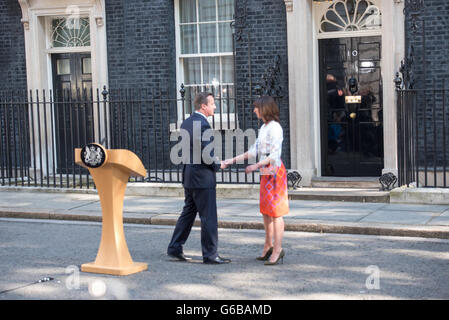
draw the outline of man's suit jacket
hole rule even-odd
[[[216,172],[220,169],[220,165],[214,162],[207,164],[202,157],[203,150],[207,147],[207,145],[213,141],[213,138],[208,141],[202,141],[203,132],[211,128],[205,117],[197,113],[193,113],[190,117],[183,121],[180,128],[188,131],[190,138],[190,159],[188,163],[183,165],[183,177],[182,181],[185,188],[194,188],[198,189],[209,188],[216,188]],[[201,159],[201,163],[195,164],[193,160],[194,158]],[[198,147],[194,149],[195,138]],[[196,136],[194,136],[194,123],[195,125],[195,132]],[[214,158],[213,151],[210,156]],[[197,153],[194,157],[194,152],[195,150]],[[201,135],[199,138],[198,135],[201,131]],[[200,127],[200,131],[196,129]]]

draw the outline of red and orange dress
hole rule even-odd
[[[258,137],[255,143],[248,149],[249,154],[253,157],[259,156],[260,161],[270,157],[270,164],[264,167],[260,168],[260,212],[271,217],[279,217],[289,213],[287,178],[287,171],[281,159],[282,144],[283,138],[283,129],[277,121],[272,120],[269,123],[263,124],[259,131]]]

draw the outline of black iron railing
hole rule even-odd
[[[449,114],[448,105],[449,89],[435,88],[429,90],[419,89],[397,89],[397,119],[398,141],[398,179],[399,185],[414,185],[418,187],[449,187],[449,140],[447,136],[449,127]]]
[[[198,90],[212,91],[215,96],[217,110],[211,122],[213,128],[222,139],[221,154],[222,158],[227,156],[225,148],[226,134],[253,128],[256,133],[261,124],[253,112],[253,98],[234,97],[232,86],[218,86],[213,88],[207,87],[200,88],[184,87],[177,93],[160,90],[136,89],[66,90],[55,92],[42,90],[0,92],[0,185],[72,188],[94,188],[93,182],[87,170],[74,163],[74,150],[92,142],[100,143],[108,149],[129,149],[139,156],[147,170],[148,176],[140,178],[130,178],[136,182],[151,182],[180,183],[182,179],[181,167],[173,162],[170,156],[171,149],[179,142],[178,135],[181,122],[193,112],[193,97]],[[258,173],[246,175],[242,165],[222,170],[217,175],[217,183],[259,183]],[[250,142],[246,138],[239,150],[247,150]],[[237,149],[233,146],[234,156]]]
[[[445,73],[436,70],[429,60],[428,52],[431,48],[427,46],[427,37],[439,28],[432,23],[432,28],[427,28],[428,23],[425,2],[421,0],[406,0],[404,4],[404,13],[406,33],[406,57],[402,60],[400,69],[395,78],[397,97],[398,167],[398,185],[414,185],[420,187],[440,187],[447,188],[449,181],[449,140],[448,136],[449,122],[448,98],[449,94],[449,89],[446,88]],[[446,60],[439,60],[442,65]]]

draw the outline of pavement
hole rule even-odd
[[[316,200],[289,200],[290,212],[284,218],[286,231],[375,235],[449,239],[449,205],[381,203],[372,203]],[[0,187],[0,217],[9,218],[44,219],[80,221],[101,221],[101,207],[98,195],[93,190],[87,191],[77,190],[58,192],[51,192],[29,188],[15,189]],[[123,215],[124,223],[155,225],[175,225],[183,206],[185,200],[181,197],[151,196],[125,196]],[[264,229],[257,199],[235,199],[217,199],[219,228],[246,229]],[[200,225],[199,217],[197,216],[196,226]]]

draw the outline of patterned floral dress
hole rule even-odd
[[[273,120],[266,124],[263,124],[259,131],[258,138],[248,151],[252,157],[258,156],[261,162],[269,157],[271,160],[270,164],[260,169],[260,212],[271,217],[279,217],[288,214],[289,210],[287,184],[287,171],[281,159],[282,144],[283,138],[283,130],[279,123]]]

